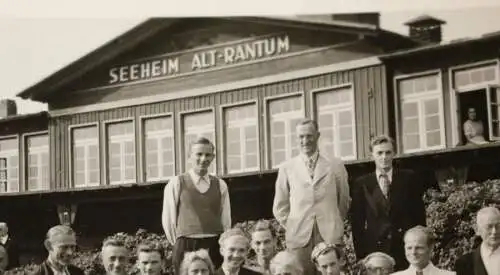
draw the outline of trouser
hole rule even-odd
[[[220,236],[213,236],[215,237],[199,238],[179,237],[176,241],[173,250],[172,261],[174,268],[174,275],[180,275],[180,270],[181,264],[185,253],[198,250],[203,248],[208,250],[211,259],[216,270],[222,263],[222,257],[220,253],[219,245],[218,241]]]
[[[315,264],[311,260],[311,255],[312,251],[317,244],[323,241],[316,222],[315,221],[309,242],[303,247],[297,248],[293,248],[289,249],[297,258],[300,262],[303,269],[303,274],[308,275],[317,275],[321,274],[317,270]]]

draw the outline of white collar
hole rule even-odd
[[[426,267],[422,269],[422,274],[432,274],[431,272],[437,268],[430,261]],[[412,274],[416,274],[417,269],[412,265],[410,265],[408,269],[408,270],[412,271]]]
[[[210,183],[209,177],[208,173],[203,176],[201,176],[195,173],[194,169],[190,169],[189,172],[188,172],[192,180],[193,180],[194,184],[198,184],[201,178],[202,179],[207,183]]]
[[[315,159],[319,158],[319,150],[316,150],[311,156],[307,156],[307,155],[301,152],[300,155],[303,161],[307,163],[311,160],[315,160]]]
[[[500,246],[493,250],[491,248],[487,247],[485,243],[483,242],[482,241],[480,248],[480,252],[482,257],[486,256],[489,257],[493,255],[493,254],[500,253]]]
[[[390,181],[392,181],[393,173],[393,168],[392,168],[386,173],[385,173],[388,177]],[[380,170],[376,169],[376,173],[377,181],[379,180],[380,176],[383,173]]]

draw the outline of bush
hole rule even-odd
[[[433,262],[443,268],[453,270],[456,259],[476,247],[480,240],[474,234],[475,215],[480,208],[490,205],[500,207],[500,180],[492,180],[481,183],[471,182],[461,185],[446,183],[441,186],[441,193],[430,189],[424,196],[427,209],[427,224],[434,230],[437,242],[434,251]],[[166,269],[170,271],[171,265],[172,249],[165,237],[139,229],[134,236],[123,233],[117,233],[111,237],[123,240],[126,246],[132,253],[130,264],[134,274],[135,250],[136,246],[143,241],[152,242],[158,242],[164,245],[166,258]],[[85,270],[86,274],[99,274],[104,271],[100,260],[99,249],[89,251],[82,251],[77,253],[75,264]],[[345,268],[346,274],[357,274],[359,267],[354,251],[350,224],[346,220],[344,237],[345,249]],[[278,250],[285,249],[284,230],[276,220],[270,220],[277,234],[278,240]],[[249,233],[256,221],[247,221],[234,225]],[[32,270],[34,266],[32,264],[16,269],[19,275]],[[255,255],[251,252],[249,260],[254,260]]]
[[[473,182],[469,182],[463,185],[448,183],[441,185],[441,192],[429,190],[425,196],[427,208],[427,225],[434,230],[437,242],[434,251],[433,262],[443,268],[453,270],[454,264],[458,257],[473,250],[480,242],[480,238],[475,236],[475,218],[477,211],[483,207],[492,205],[500,208],[500,180],[490,180],[482,183]]]

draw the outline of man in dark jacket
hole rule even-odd
[[[49,254],[47,259],[42,264],[38,266],[33,275],[84,275],[83,270],[71,264],[74,257],[74,253],[76,249],[76,234],[71,227],[64,225],[56,225],[48,230],[44,244]]]
[[[7,223],[1,222],[0,225],[0,244],[2,244],[5,248],[8,255],[8,261],[7,270],[19,267],[19,250],[17,242],[9,235],[9,232]]]
[[[359,178],[354,183],[352,189],[351,217],[354,246],[357,258],[361,259],[373,252],[383,252],[392,256],[396,262],[395,271],[401,270],[408,267],[408,263],[405,258],[403,235],[409,229],[418,225],[425,226],[426,216],[423,195],[426,186],[413,171],[393,168],[393,158],[395,154],[394,141],[388,136],[378,136],[370,143],[370,150],[376,166],[375,171]]]
[[[481,237],[482,241],[481,245],[473,251],[459,258],[455,265],[455,270],[457,275],[491,275],[500,274],[500,210],[494,207],[485,207],[480,210],[477,215],[477,234]]]

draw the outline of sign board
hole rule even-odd
[[[238,65],[260,60],[264,60],[290,52],[290,42],[287,34],[278,35],[248,39],[241,41],[232,42],[175,53],[169,54],[137,60],[126,65],[115,66],[109,70],[109,78],[108,85],[118,85],[148,80],[155,80],[160,78],[180,76],[190,73],[202,72],[211,69],[215,69],[227,67],[233,65]]]

